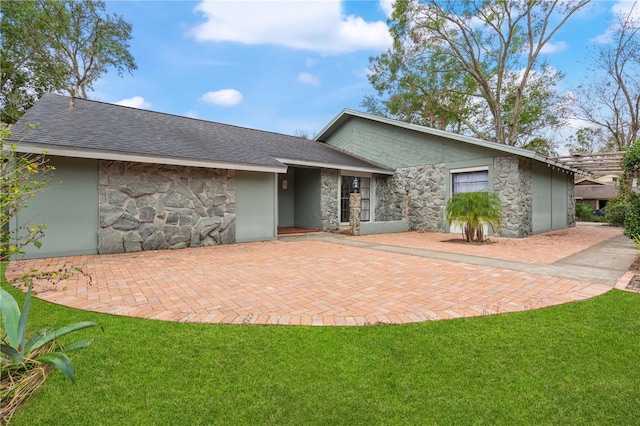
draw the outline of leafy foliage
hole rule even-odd
[[[500,224],[502,216],[502,204],[500,198],[495,192],[485,191],[458,193],[449,199],[446,208],[446,214],[447,220],[451,223],[460,223],[463,227],[463,237],[469,242],[475,241],[480,242],[484,240],[483,229],[483,223],[489,224],[495,230]]]
[[[625,173],[636,176],[640,174],[640,139],[637,139],[633,145],[629,147],[623,157],[622,162],[623,169]]]
[[[129,50],[129,42],[131,38],[132,26],[119,15],[105,13],[104,1],[84,0],[59,1],[55,0],[0,1],[0,30],[3,42],[1,61],[0,119],[7,123],[14,123],[43,93],[51,91],[66,92],[72,96],[87,98],[87,90],[110,68],[115,68],[119,75],[138,68]]]
[[[61,346],[60,350],[42,354],[37,354],[37,350],[52,341],[75,331],[99,325],[93,322],[81,322],[69,325],[56,330],[42,329],[35,333],[27,340],[26,332],[32,294],[32,285],[30,283],[22,312],[13,296],[5,290],[0,287],[0,312],[2,316],[3,334],[0,349],[2,357],[3,371],[28,369],[31,365],[41,363],[49,364],[63,372],[69,379],[75,382],[74,370],[66,352],[86,347],[94,340],[84,340],[68,345]]]
[[[621,226],[624,224],[627,213],[631,208],[631,204],[627,201],[623,200],[617,198],[609,202],[604,210],[604,216],[608,223],[612,225]]]
[[[630,207],[627,211],[624,220],[624,233],[627,237],[632,238],[636,236],[640,235],[640,194],[631,193],[629,199],[629,203]]]
[[[40,240],[44,234],[45,225],[28,223],[15,227],[10,226],[11,219],[15,217],[19,211],[28,207],[28,200],[44,189],[50,182],[55,168],[48,164],[48,160],[43,154],[27,154],[19,153],[17,145],[7,141],[11,138],[11,133],[5,128],[0,128],[0,260],[7,259],[16,254],[24,254],[23,248],[31,243],[40,248]]]
[[[22,312],[13,296],[0,286],[0,312],[2,319],[2,331],[0,335],[0,358],[2,369],[0,376],[0,404],[2,408],[1,422],[8,422],[20,403],[25,399],[45,381],[48,369],[44,366],[52,367],[58,369],[73,382],[75,382],[75,373],[67,352],[83,348],[92,343],[93,339],[86,339],[67,345],[60,343],[57,339],[73,332],[99,325],[94,322],[79,322],[54,330],[46,328],[40,330],[27,339],[27,323],[30,311],[32,295],[32,285],[30,281]]]
[[[576,216],[579,220],[586,221],[590,219],[593,215],[593,210],[591,206],[584,204],[577,203],[575,207],[576,215]]]
[[[570,154],[592,154],[607,151],[608,146],[601,129],[595,128],[585,127],[577,130],[574,135],[569,136],[567,145]]]
[[[368,79],[378,93],[378,97],[366,97],[362,105],[371,112],[413,123],[464,134],[511,145],[523,145],[533,139],[547,140],[543,133],[560,126],[567,111],[567,100],[556,95],[555,85],[563,76],[540,59],[540,53],[551,38],[573,14],[586,5],[588,1],[519,2],[470,0],[444,2],[436,0],[397,0],[394,5],[393,15],[388,23],[394,46],[386,52],[370,59],[372,71]]]

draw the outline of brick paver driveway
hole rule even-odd
[[[38,298],[76,308],[119,315],[186,322],[315,325],[358,325],[388,323],[403,323],[528,310],[589,298],[610,290],[612,286],[552,275],[491,266],[490,259],[506,259],[516,265],[549,265],[622,233],[614,227],[578,227],[517,240],[493,238],[490,244],[475,246],[449,242],[456,235],[416,232],[345,238],[323,234],[317,237],[307,236],[302,240],[284,240],[171,251],[140,252],[132,254],[83,256],[10,262],[6,275],[10,280],[34,268],[43,271],[51,271],[63,266],[81,266],[92,280],[78,275],[56,284],[40,281],[35,286]],[[429,257],[429,249],[467,255],[473,262],[451,261]],[[394,252],[397,247],[412,248],[411,254]]]

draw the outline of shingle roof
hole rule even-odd
[[[515,155],[540,161],[547,164],[551,167],[557,168],[587,176],[591,176],[589,172],[568,165],[560,161],[557,161],[537,152],[522,148],[488,141],[464,135],[444,131],[419,125],[404,122],[357,111],[345,109],[337,116],[316,136],[315,140],[320,141],[326,141],[330,136],[333,133],[351,118],[356,117],[410,130],[417,132],[446,138],[473,145],[491,149],[505,153]]]
[[[578,199],[610,199],[615,198],[618,194],[618,188],[613,185],[608,185],[575,185],[575,197]],[[637,188],[632,188],[632,191],[636,193],[640,193],[640,190]]]
[[[12,129],[14,141],[21,141],[20,145],[26,148],[33,147],[48,150],[51,155],[65,155],[77,157],[154,162],[228,168],[282,172],[287,169],[283,162],[293,164],[304,164],[352,170],[363,170],[391,174],[392,170],[354,156],[323,143],[292,136],[116,105],[92,100],[74,99],[72,107],[69,97],[46,93],[21,119]],[[35,129],[26,131],[23,122],[38,123]]]

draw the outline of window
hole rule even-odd
[[[489,181],[488,170],[482,170],[478,171],[452,173],[452,196],[459,193],[472,192],[486,190],[489,188]]]
[[[349,222],[350,218],[350,210],[349,205],[350,199],[350,195],[353,191],[353,182],[355,178],[354,176],[342,176],[341,193],[340,218],[341,222]],[[371,193],[370,178],[358,177],[359,183],[359,190],[361,197],[361,206],[360,221],[370,221],[370,201]]]

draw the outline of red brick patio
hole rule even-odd
[[[616,283],[610,286],[544,275],[396,253],[345,245],[337,239],[321,240],[261,242],[202,248],[115,255],[97,255],[11,262],[6,273],[8,279],[19,276],[34,268],[40,271],[51,271],[63,266],[80,266],[93,280],[78,276],[53,285],[45,281],[36,282],[35,288],[41,299],[75,308],[111,314],[184,322],[306,325],[358,325],[388,323],[404,323],[521,311],[591,298],[610,290]],[[521,239],[492,239],[494,243],[476,246],[445,242],[456,235],[415,232],[352,238],[358,241],[442,251],[546,265],[620,234],[620,229],[607,227],[577,227]]]

